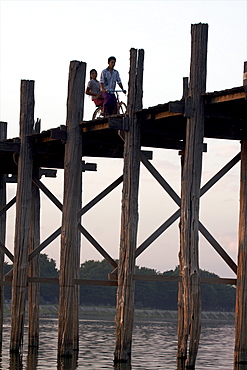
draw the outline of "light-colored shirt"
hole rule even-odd
[[[105,89],[106,90],[110,91],[114,91],[116,86],[116,83],[121,83],[120,75],[119,74],[117,70],[113,69],[112,74],[109,69],[108,67],[101,72],[100,81],[103,85]]]
[[[99,81],[97,80],[91,79],[88,83],[87,87],[88,87],[93,94],[101,95],[99,94],[101,94]],[[96,99],[96,96],[92,96],[92,100]]]

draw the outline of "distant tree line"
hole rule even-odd
[[[143,308],[173,310],[177,310],[178,283],[174,282],[144,281],[136,281],[135,286],[135,308]],[[235,305],[236,290],[233,286],[217,284],[202,284],[202,310],[234,311]],[[96,286],[82,285],[80,288],[80,304],[92,306],[115,306],[116,298],[116,287],[104,286]],[[94,280],[107,280],[108,273],[112,272],[112,268],[106,260],[100,261],[89,260],[81,264],[80,269],[80,278]],[[58,303],[59,297],[59,287],[55,284],[40,284],[40,304],[51,303]],[[45,254],[40,254],[40,277],[46,277],[59,278],[59,273],[55,260],[51,259]],[[158,272],[154,269],[136,266],[135,274],[152,275],[179,276],[179,267],[162,273]],[[11,300],[11,287],[5,287],[4,292],[5,300]],[[218,277],[218,276],[205,270],[200,270],[201,276]],[[4,269],[6,274],[12,267],[12,265],[5,263]]]

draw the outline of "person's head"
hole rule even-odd
[[[91,69],[93,70],[90,70],[90,79],[96,79],[97,77],[97,71],[95,69]]]
[[[108,58],[108,64],[110,68],[114,68],[116,62],[116,58],[113,56],[112,56]]]

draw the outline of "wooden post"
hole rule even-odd
[[[15,231],[14,258],[12,288],[11,332],[10,345],[10,352],[19,352],[23,339],[25,312],[27,278],[28,262],[28,252],[31,208],[32,188],[32,148],[30,139],[27,135],[31,134],[34,122],[34,81],[22,80],[21,85],[20,123],[20,134],[21,144],[18,165],[18,178],[16,202],[16,218]]]
[[[237,364],[243,364],[247,365],[247,140],[244,140],[241,145],[241,162],[240,197],[240,206],[239,229],[239,240],[238,263],[237,278],[236,301],[236,321],[234,362]]]
[[[0,209],[2,209],[6,204],[6,175],[1,173],[0,174]],[[4,292],[4,286],[0,284],[0,350],[2,347],[2,336],[3,318],[3,314]],[[5,246],[6,228],[6,213],[4,213],[0,218],[0,240]],[[5,122],[0,122],[0,140],[3,140],[7,138],[7,123]],[[0,280],[3,281],[4,273],[4,254],[1,250],[0,253]]]
[[[239,228],[239,240],[238,263],[237,278],[236,301],[236,318],[235,341],[234,363],[238,365],[243,364],[247,365],[247,140],[243,140],[241,144],[241,163],[240,186],[240,205]],[[245,62],[244,66],[243,85],[247,95],[247,62]]]
[[[28,284],[28,304],[29,326],[28,343],[29,347],[34,347],[33,351],[30,350],[30,353],[35,353],[35,348],[38,348],[39,342],[39,310],[40,288],[40,284],[32,282]],[[31,211],[30,228],[30,232],[29,255],[40,243],[40,192],[38,186],[32,181],[32,198]],[[39,265],[40,254],[38,254],[33,258],[29,261],[28,275],[31,277],[39,277],[40,271],[40,263]],[[41,120],[38,118],[33,129],[33,133],[40,133],[40,124]],[[33,171],[34,178],[39,178],[39,168],[35,168]]]
[[[39,308],[40,288],[40,284],[32,282],[28,284],[28,304],[29,326],[29,330],[28,343],[29,347],[38,347],[39,341]],[[40,192],[38,187],[32,181],[32,200],[31,209],[30,230],[30,234],[29,255],[40,243]],[[40,268],[39,263],[40,253],[30,260],[29,264],[28,275],[31,277],[39,277]],[[35,177],[39,177],[38,175],[39,169],[36,169]]]
[[[182,99],[185,99],[183,100],[187,99],[188,95],[188,87],[189,89],[188,77],[184,77],[183,80],[183,94]]]
[[[78,350],[78,328],[79,324],[78,311],[78,287],[75,287],[74,279],[79,278],[80,250],[80,234],[77,227],[80,220],[77,215],[81,207],[82,185],[82,136],[79,124],[83,118],[83,112],[85,85],[85,81],[86,63],[75,61],[70,62],[68,89],[67,110],[67,141],[65,147],[64,172],[64,194],[61,239],[60,270],[60,276],[59,280],[60,286],[59,311],[58,346],[58,356],[72,356],[74,350]]]
[[[247,95],[247,61],[245,61],[244,64],[243,80],[243,84],[245,92],[246,92],[246,97]]]
[[[143,71],[144,51],[142,50],[131,49],[130,54],[130,65],[129,80],[128,103],[129,127],[129,131],[124,132],[124,159],[123,180],[122,203],[121,231],[120,242],[120,250],[118,268],[118,283],[116,309],[116,344],[114,358],[114,362],[129,362],[131,359],[131,351],[134,308],[134,282],[133,278],[135,265],[135,255],[137,234],[138,218],[138,199],[139,179],[140,157],[140,123],[134,114],[134,111],[142,108],[142,91]]]
[[[192,42],[190,74],[189,95],[186,103],[190,102],[190,109],[186,109],[187,115],[186,141],[184,163],[182,174],[181,201],[180,245],[180,267],[182,279],[182,294],[179,295],[179,299],[183,298],[182,302],[179,300],[179,317],[178,348],[178,359],[186,360],[187,354],[187,342],[189,339],[189,353],[186,362],[187,368],[194,368],[198,349],[200,333],[201,319],[201,292],[199,271],[198,250],[198,234],[199,212],[200,184],[201,178],[204,126],[204,103],[202,95],[206,90],[206,70],[207,48],[208,24],[198,24],[192,26],[191,32],[192,36]]]

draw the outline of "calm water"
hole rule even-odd
[[[31,353],[27,353],[26,342],[26,335],[25,333],[23,353],[21,357],[9,359],[9,344],[10,322],[6,321],[4,327],[4,343],[0,360],[0,369],[9,370],[25,369],[30,370],[57,370],[107,369],[114,370],[113,361],[112,363],[115,340],[114,333],[114,323],[103,321],[80,321],[80,350],[78,360],[72,359],[65,363],[57,363],[57,325],[58,323],[56,319],[40,319],[40,346],[38,354]],[[133,370],[137,369],[150,370],[162,369],[167,370],[176,370],[176,348],[177,344],[176,323],[168,322],[164,323],[156,322],[136,323],[134,327],[133,338],[132,359],[132,363],[131,367],[119,367],[118,370]],[[234,330],[234,323],[221,324],[204,323],[202,329],[201,340],[196,369],[199,370],[209,369],[216,370],[220,369],[225,370],[233,370]]]

